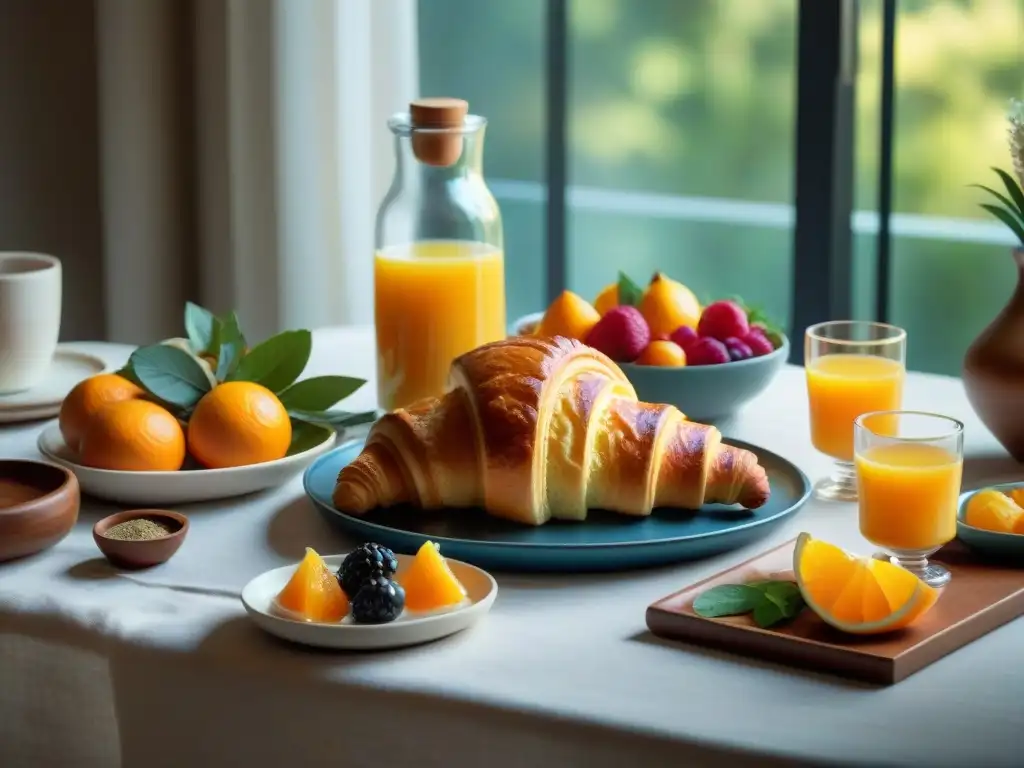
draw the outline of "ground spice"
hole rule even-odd
[[[105,532],[105,536],[112,539],[130,541],[136,541],[149,540],[163,537],[175,532],[177,527],[164,522],[146,518],[137,518],[114,525]]]

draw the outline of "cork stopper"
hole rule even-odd
[[[434,166],[445,167],[453,165],[461,156],[463,149],[463,137],[461,131],[465,118],[468,113],[468,102],[461,99],[442,97],[419,99],[410,103],[409,111],[412,130],[412,147],[415,155],[423,163]]]

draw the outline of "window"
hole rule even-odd
[[[543,308],[551,276],[590,299],[622,268],[640,282],[660,268],[690,286],[702,299],[738,293],[799,332],[810,319],[853,313],[857,317],[884,317],[909,329],[908,362],[913,369],[957,374],[965,347],[1000,309],[1014,283],[1008,233],[981,212],[972,182],[989,183],[989,165],[1006,165],[1005,106],[1024,86],[1024,5],[1018,0],[903,0],[896,5],[889,256],[878,252],[884,11],[889,0],[688,0],[519,0],[515,3],[432,0],[419,3],[421,91],[461,95],[490,120],[485,156],[487,180],[501,204],[505,224],[510,318]],[[852,129],[853,197],[845,209],[853,228],[849,264],[832,254],[830,228],[797,224],[843,210],[841,163],[834,201],[811,189],[797,209],[796,178],[828,181],[830,169],[816,175],[796,150],[797,136],[850,144],[847,132],[824,135],[846,117]],[[841,19],[857,10],[856,108],[844,116],[842,104],[820,97],[798,109],[798,91],[816,87],[814,73],[841,66]],[[564,100],[548,110],[549,88],[564,85]],[[548,208],[549,192],[565,198],[564,212]],[[551,142],[564,135],[564,155]],[[564,242],[548,233],[564,227]],[[551,178],[566,189],[547,189]],[[888,261],[880,280],[879,258]]]

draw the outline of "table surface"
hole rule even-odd
[[[248,580],[266,570],[296,561],[308,545],[325,554],[344,551],[353,544],[326,524],[306,500],[298,477],[279,489],[235,500],[187,506],[192,528],[181,550],[168,564],[143,572],[121,573],[106,565],[91,539],[91,525],[112,508],[86,499],[78,525],[67,538],[45,554],[0,566],[0,662],[7,693],[0,692],[0,744],[15,743],[31,707],[59,709],[39,680],[67,692],[76,685],[96,700],[73,706],[84,731],[107,734],[117,745],[70,743],[85,764],[88,749],[99,764],[184,764],[198,755],[184,741],[154,763],[147,744],[160,713],[183,717],[194,708],[193,739],[235,743],[230,753],[270,764],[286,727],[330,729],[315,717],[326,707],[344,708],[353,690],[364,703],[385,692],[392,717],[440,718],[447,707],[473,706],[461,713],[461,750],[496,749],[498,736],[526,718],[602,748],[609,762],[620,736],[642,765],[674,750],[728,748],[765,756],[821,762],[935,765],[1018,765],[1024,744],[1020,703],[1024,698],[1024,665],[1016,663],[1024,640],[1024,622],[1008,624],[897,685],[882,689],[656,639],[645,630],[645,609],[652,601],[804,531],[862,551],[854,505],[812,501],[774,536],[739,551],[691,564],[628,573],[571,576],[497,575],[501,591],[492,612],[480,626],[438,643],[389,653],[337,655],[307,651],[269,639],[248,622],[237,595]],[[827,473],[829,462],[810,447],[802,370],[787,366],[764,394],[745,408],[727,434],[768,448],[797,463],[813,480]],[[957,378],[912,373],[906,382],[905,407],[947,413],[966,423],[965,488],[1023,475],[972,413]],[[370,328],[317,330],[308,376],[332,371],[370,379],[345,405],[355,410],[374,406],[373,347]],[[35,442],[40,422],[0,430],[0,456],[38,458]],[[74,345],[119,365],[131,349],[106,343]],[[264,682],[277,697],[274,711],[242,712]],[[299,680],[320,709],[297,718],[291,705],[304,695]],[[491,735],[486,746],[465,730],[467,711]],[[551,764],[579,764],[571,743]],[[59,660],[55,648],[83,656],[77,665]],[[219,677],[226,681],[200,693],[191,687]],[[42,648],[50,670],[30,668]],[[531,743],[521,737],[516,745],[524,762]]]

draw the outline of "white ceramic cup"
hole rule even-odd
[[[61,261],[53,256],[26,252],[0,252],[0,395],[31,389],[44,380],[52,362],[58,342],[62,309],[62,274]]]

